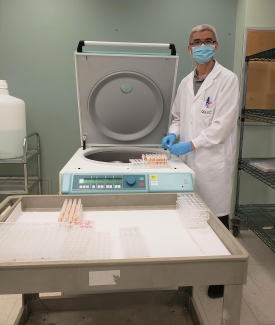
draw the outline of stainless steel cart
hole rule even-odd
[[[201,317],[192,294],[192,287],[202,285],[225,284],[221,324],[232,325],[240,325],[240,317],[242,293],[242,287],[246,282],[248,263],[248,254],[238,242],[212,212],[208,221],[209,229],[215,238],[229,251],[228,255],[206,255],[202,253],[198,256],[152,257],[130,259],[126,258],[85,260],[32,261],[10,262],[0,262],[0,294],[23,294],[23,306],[15,324],[45,324],[66,325],[77,324],[81,325],[102,324],[203,324]],[[176,209],[177,194],[164,194],[88,195],[79,197],[82,201],[85,212],[107,211],[139,211],[142,217],[146,211],[166,211],[168,220],[170,212]],[[9,197],[0,204],[0,220],[3,224],[11,221],[16,222],[16,214],[32,212],[33,217],[41,212],[50,213],[58,213],[64,201],[64,196],[53,196],[27,196]],[[45,292],[70,292],[74,295],[64,295],[57,297],[39,297],[38,293]],[[173,240],[173,230],[168,237],[163,238],[163,243]],[[187,232],[182,228],[182,235],[187,237]],[[100,279],[99,286],[95,279]],[[74,196],[65,196],[69,199]],[[26,244],[22,241],[22,247]],[[206,240],[204,246],[208,245]]]

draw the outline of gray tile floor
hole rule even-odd
[[[249,261],[247,283],[243,289],[243,293],[241,317],[241,325],[275,325],[275,253],[270,250],[251,230],[241,230],[241,232],[237,239],[249,253]],[[220,325],[220,321],[222,305],[222,298],[218,299],[209,299],[207,295],[207,287],[198,287],[196,290],[196,300],[201,306],[204,311],[202,316],[206,325]]]
[[[246,248],[250,255],[249,262],[247,283],[244,287],[243,293],[241,319],[241,325],[275,325],[275,255],[252,231],[246,230],[242,230],[240,235],[236,239]],[[196,301],[200,305],[200,309],[204,311],[202,314],[205,324],[210,325],[220,325],[222,302],[222,298],[218,299],[209,299],[207,296],[207,286],[195,288]],[[14,324],[16,317],[21,306],[21,295],[0,295],[0,325],[10,325]]]

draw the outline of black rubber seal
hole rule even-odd
[[[169,49],[171,49],[171,55],[175,56],[176,55],[176,51],[175,44],[171,43],[170,42]]]
[[[86,41],[83,40],[79,41],[79,43],[77,47],[77,52],[82,53],[83,51],[82,52],[82,47],[85,46],[85,42]]]

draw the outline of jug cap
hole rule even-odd
[[[7,80],[0,80],[0,89],[8,89],[8,85],[6,81]]]

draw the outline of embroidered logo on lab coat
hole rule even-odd
[[[214,116],[213,115],[213,108],[206,108],[201,110],[201,114],[200,115],[204,117]]]

